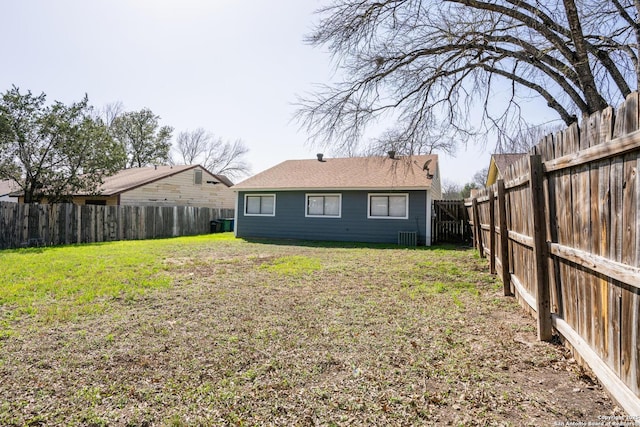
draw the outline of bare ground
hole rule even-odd
[[[562,422],[597,420],[597,416],[622,414],[588,373],[578,367],[566,350],[558,344],[536,342],[534,321],[512,299],[501,296],[501,286],[486,272],[485,261],[477,259],[471,250],[448,251],[323,247],[236,242],[225,244],[217,243],[195,250],[179,249],[164,261],[175,282],[170,289],[153,292],[134,300],[114,300],[105,315],[43,326],[27,318],[16,321],[20,333],[0,341],[0,425],[111,425],[115,426],[196,425],[320,425],[324,426],[417,425],[558,425]],[[282,259],[316,262],[292,271],[277,267]]]

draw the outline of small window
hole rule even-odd
[[[252,216],[275,216],[275,194],[270,194],[268,195],[245,195],[245,215]]]
[[[89,200],[85,200],[85,205],[106,205],[106,200],[97,200],[87,199]]]
[[[201,185],[202,183],[202,170],[197,169],[195,170],[194,171],[194,183],[197,185]]]
[[[408,219],[408,194],[369,194],[368,201],[368,218],[373,219],[381,218],[398,219]]]
[[[341,194],[306,194],[306,210],[305,215],[308,217],[330,217],[339,218],[341,215]]]

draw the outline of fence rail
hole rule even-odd
[[[202,234],[210,232],[210,220],[233,217],[234,213],[233,209],[218,209],[202,207],[176,206],[172,207],[158,206],[113,206],[58,204],[22,204],[6,202],[0,202],[0,249],[16,248],[27,246],[85,243],[125,240],[134,240]]]
[[[503,179],[492,186],[481,190],[465,202],[474,232],[474,243],[482,256],[488,256],[491,270],[502,278],[505,295],[513,294],[537,318],[539,339],[550,339],[554,329],[573,349],[578,359],[590,366],[609,392],[630,415],[640,415],[640,232],[640,125],[639,93],[634,93],[615,111],[609,108],[584,119],[580,127],[576,124],[561,132],[546,137],[535,146],[526,157],[508,169]]]

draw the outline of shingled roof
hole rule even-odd
[[[501,178],[508,167],[519,160],[527,154],[525,153],[507,153],[503,154],[493,154],[491,157],[490,164],[485,185],[487,186],[491,185]]]
[[[178,165],[174,166],[166,166],[148,167],[124,169],[109,177],[105,178],[103,184],[100,188],[100,194],[107,196],[115,195],[159,180],[197,167],[209,173],[206,169],[199,165]],[[233,185],[226,177],[220,175],[210,174],[217,180],[229,187]]]
[[[288,160],[262,172],[234,186],[238,190],[278,190],[319,189],[339,189],[343,190],[352,189],[430,189],[433,176],[438,167],[438,159],[436,155],[418,155],[416,156],[391,158],[384,157],[325,158],[321,160]]]
[[[502,173],[506,172],[507,167],[519,160],[527,154],[525,153],[510,153],[508,154],[495,154],[492,156],[494,160],[499,171]]]
[[[215,183],[221,182],[228,187],[232,187],[233,183],[226,177],[222,175],[213,174],[200,165],[177,165],[173,166],[157,166],[125,169],[119,171],[115,174],[109,177],[103,178],[103,183],[97,191],[89,193],[82,191],[72,194],[72,196],[85,196],[98,194],[104,196],[114,196],[177,174],[195,168],[199,168],[214,178]],[[25,192],[16,190],[10,195],[15,196],[22,196]],[[202,179],[209,181],[209,179]]]

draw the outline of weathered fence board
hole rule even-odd
[[[513,292],[520,303],[538,318],[539,339],[550,339],[549,322],[573,349],[577,358],[592,367],[610,393],[630,415],[640,415],[640,232],[640,98],[635,92],[616,110],[608,108],[583,119],[581,127],[575,124],[563,131],[546,137],[530,151],[530,156],[512,165],[495,186],[481,190],[465,202],[469,218],[473,219],[473,237],[480,254],[489,257],[489,267],[500,266],[496,271],[504,282],[504,295]]]
[[[179,206],[172,207],[138,206],[111,206],[59,204],[46,205],[0,202],[0,249],[17,248],[27,246],[101,242],[121,240],[133,240],[201,234],[210,232],[210,220],[233,217],[234,210]]]

